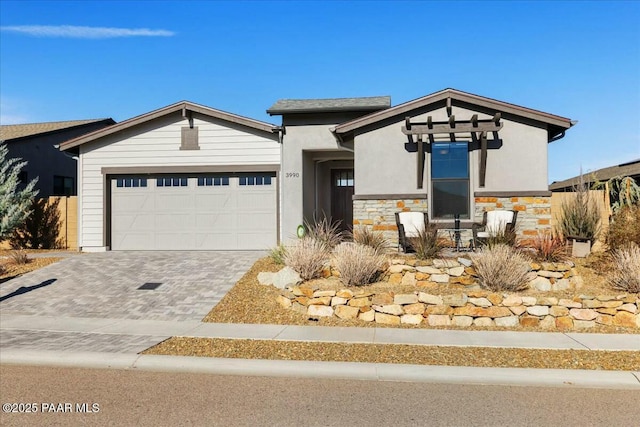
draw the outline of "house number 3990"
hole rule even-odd
[[[285,175],[286,178],[297,178],[301,175],[297,172],[287,172]]]

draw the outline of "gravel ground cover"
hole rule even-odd
[[[283,360],[341,361],[350,362],[385,363],[428,365],[521,368],[606,370],[635,371],[640,370],[640,352],[626,351],[554,350],[493,348],[477,347],[450,347],[374,344],[349,344],[318,342],[297,342],[266,340],[218,339],[173,337],[147,350],[142,354],[194,356],[205,357]]]
[[[4,270],[0,268],[0,283],[5,282],[21,275],[38,269],[59,261],[64,258],[56,257],[46,257],[44,258],[30,258],[27,264],[14,264],[8,258],[0,259],[0,264],[4,265]]]
[[[274,263],[268,256],[257,261],[252,267],[208,314],[203,320],[205,322],[228,323],[267,324],[341,326],[352,327],[390,327],[473,330],[546,331],[541,328],[527,327],[508,328],[500,327],[476,327],[458,328],[454,326],[446,326],[438,327],[430,326],[425,322],[418,326],[404,324],[397,326],[388,326],[357,320],[342,320],[335,317],[324,317],[314,320],[288,309],[283,308],[275,301],[280,291],[272,286],[259,285],[256,275],[260,272],[276,272],[283,267]],[[621,291],[613,291],[606,286],[606,279],[595,272],[593,260],[578,260],[576,266],[585,283],[578,293],[596,295],[606,294],[619,295]],[[406,287],[381,282],[357,288],[361,290],[375,292],[393,291],[397,293],[411,292],[422,289],[415,287]],[[616,333],[639,334],[639,329],[622,328],[613,326],[598,325],[583,332],[594,333]],[[340,289],[345,288],[338,279],[321,279],[314,281],[322,289]],[[434,294],[444,294],[462,292],[459,287],[443,285],[436,289],[430,289],[425,291]],[[573,291],[547,292],[543,295],[561,298],[570,298],[577,294]],[[540,292],[529,291],[521,293],[523,295],[540,295]]]

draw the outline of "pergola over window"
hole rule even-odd
[[[494,133],[494,139],[498,139],[497,133],[502,127],[500,120],[502,114],[496,113],[492,119],[479,120],[476,113],[468,120],[457,120],[452,113],[451,98],[447,98],[447,105],[448,121],[435,122],[429,115],[426,122],[412,122],[410,117],[405,118],[405,124],[402,128],[402,132],[407,135],[410,143],[417,143],[417,188],[422,189],[423,185],[424,164],[425,158],[425,140],[430,144],[433,151],[436,136],[443,137],[452,142],[456,142],[456,137],[470,139],[474,142],[479,142],[480,150],[479,187],[484,187],[486,174],[487,144],[487,133]]]

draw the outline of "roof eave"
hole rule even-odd
[[[113,125],[65,142],[60,144],[60,150],[65,151],[107,136],[137,125],[171,114],[184,109],[217,118],[261,131],[267,133],[277,133],[279,128],[275,125],[226,112],[221,110],[217,110],[187,101],[180,101],[180,102],[134,117]]]
[[[404,103],[394,107],[367,115],[339,125],[335,129],[338,134],[345,134],[366,126],[373,124],[391,117],[405,114],[413,110],[444,100],[450,97],[454,99],[462,102],[485,107],[509,113],[518,116],[528,118],[565,129],[568,129],[576,123],[570,119],[504,102],[452,89],[444,89],[444,90],[413,100]]]
[[[342,112],[374,112],[390,108],[389,106],[381,106],[379,107],[337,107],[323,108],[291,109],[270,109],[265,111],[270,115],[299,114],[327,113]]]

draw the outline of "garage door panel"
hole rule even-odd
[[[275,245],[277,240],[276,231],[277,206],[276,185],[273,177],[270,185],[239,185],[239,177],[234,175],[215,180],[192,176],[187,179],[188,186],[182,185],[183,176],[174,176],[182,186],[156,187],[156,177],[146,177],[147,186],[134,187],[136,182],[142,183],[141,178],[119,177],[120,182],[133,183],[130,187],[117,187],[115,178],[112,183],[111,218],[112,237],[111,246],[115,250],[201,250],[266,249]]]
[[[218,211],[227,209],[231,209],[236,208],[237,205],[235,196],[231,194],[197,194],[195,199],[196,208],[200,210]]]
[[[125,230],[130,229],[144,231],[153,231],[155,228],[155,219],[153,214],[136,214],[124,213],[113,217],[112,220],[112,228],[116,230]]]
[[[189,250],[195,248],[195,233],[173,232],[161,232],[155,234],[155,249],[160,250]]]
[[[157,194],[155,200],[155,207],[156,211],[161,211],[165,210],[170,211],[189,211],[194,209],[194,199],[192,195],[188,194]]]
[[[237,216],[233,213],[198,213],[195,217],[196,227],[204,232],[208,230],[232,230],[237,228]]]

